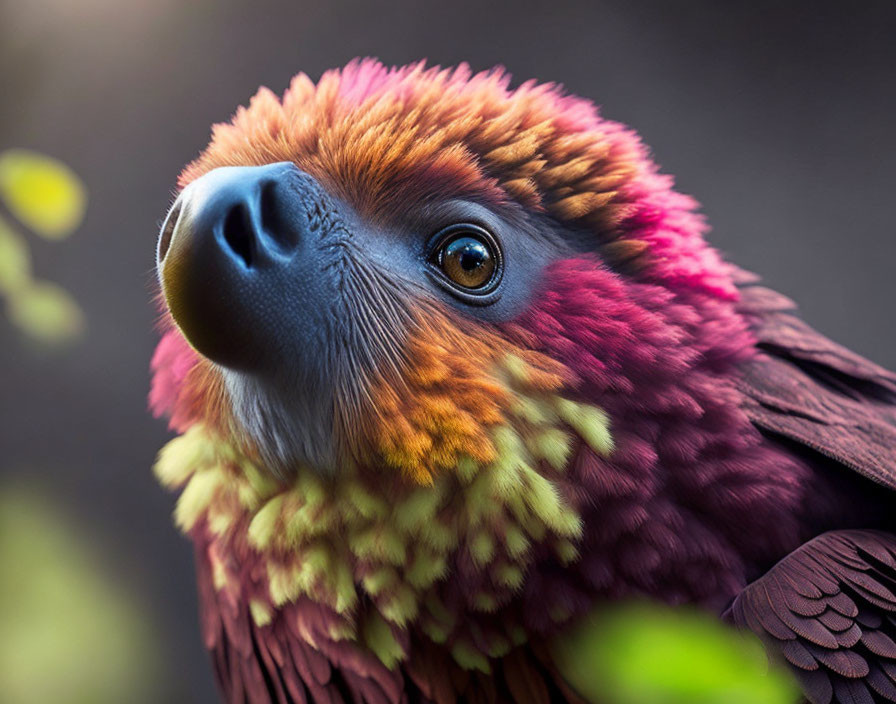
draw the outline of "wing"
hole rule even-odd
[[[745,275],[742,283],[740,309],[753,323],[760,353],[746,365],[740,387],[745,397],[745,408],[752,422],[765,432],[788,438],[830,458],[887,487],[896,488],[896,375],[825,338],[794,315],[794,304],[783,296],[753,283]]]
[[[888,533],[852,530],[825,533],[796,550],[738,595],[726,613],[727,618],[756,632],[772,650],[777,650],[792,666],[812,704],[896,702],[896,537]]]

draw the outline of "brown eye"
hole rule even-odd
[[[501,247],[492,232],[477,224],[461,222],[447,226],[436,233],[430,241],[428,259],[428,271],[434,282],[465,303],[478,306],[492,305],[501,297],[501,282],[503,278],[505,263]]]
[[[455,284],[471,289],[478,289],[487,285],[491,280],[496,268],[495,258],[487,244],[478,238],[467,236],[461,236],[451,240],[443,246],[440,257],[442,270]]]
[[[435,253],[435,262],[447,278],[457,286],[474,291],[486,288],[494,280],[498,264],[498,256],[490,239],[474,230],[458,230],[453,234],[446,238]]]

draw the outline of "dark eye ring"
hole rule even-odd
[[[500,281],[503,271],[503,257],[495,237],[485,229],[477,225],[466,223],[459,223],[440,230],[433,239],[434,245],[429,256],[429,262],[443,285],[447,286],[452,292],[472,302],[485,303],[490,301],[474,300],[488,296],[494,292]]]

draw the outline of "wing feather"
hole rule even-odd
[[[741,288],[740,311],[752,321],[759,353],[744,366],[740,387],[746,412],[755,425],[766,432],[797,442],[889,488],[896,488],[896,375],[827,339],[793,314],[795,305],[786,298],[768,289],[749,283]]]
[[[779,562],[765,575],[748,586],[732,603],[725,615],[736,624],[756,632],[773,651],[777,651],[791,664],[812,704],[826,704],[830,702],[896,702],[896,596],[889,587],[896,582],[896,535],[875,531],[849,530],[825,533],[802,546]],[[798,592],[800,606],[805,598],[814,602],[814,608],[793,610],[791,595]],[[820,581],[826,588],[804,588]],[[832,594],[828,584],[834,584],[837,590]],[[817,615],[806,616],[807,610]]]

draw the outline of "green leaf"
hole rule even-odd
[[[0,194],[10,211],[23,223],[43,237],[56,240],[65,238],[79,226],[83,219],[87,203],[86,189],[83,183],[71,169],[56,159],[29,150],[15,149],[0,153]]]
[[[0,487],[0,581],[0,698],[6,704],[42,704],[48,702],[69,702],[73,704],[116,704],[120,702],[146,703],[160,701],[161,654],[148,605],[130,591],[110,566],[117,563],[105,556],[79,523],[66,516],[61,506],[30,489],[5,484]]]
[[[54,283],[34,281],[10,293],[7,302],[9,317],[21,330],[34,339],[45,344],[59,344],[72,340],[84,331],[84,316],[79,306],[65,290]]]
[[[711,615],[681,607],[676,609],[644,603],[633,603],[610,608],[588,619],[557,642],[554,648],[559,667],[570,683],[588,700],[609,704],[793,704],[799,700],[798,690],[788,673],[775,667],[770,669],[761,643],[753,635],[729,629]]]
[[[0,218],[0,292],[10,292],[20,289],[29,282],[31,269],[30,253],[24,238],[12,229],[7,222]]]

